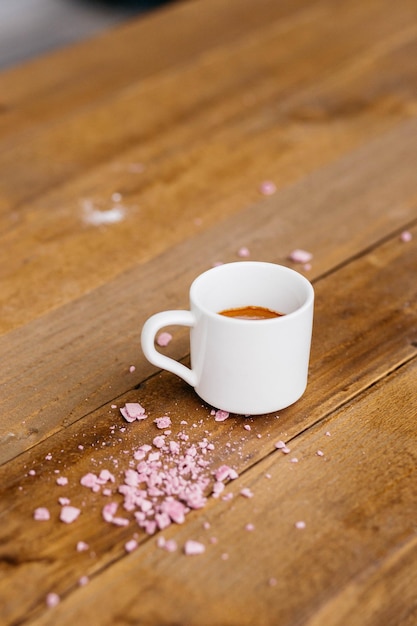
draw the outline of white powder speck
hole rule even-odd
[[[123,206],[116,206],[107,210],[103,210],[96,208],[91,200],[85,200],[82,202],[83,216],[83,220],[85,223],[97,226],[116,223],[122,221],[125,216],[125,210]]]

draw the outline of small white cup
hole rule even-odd
[[[263,414],[283,409],[298,400],[304,393],[307,383],[313,316],[314,291],[310,282],[298,272],[286,267],[270,263],[244,261],[221,265],[208,270],[196,278],[190,288],[190,311],[175,310],[158,313],[149,318],[143,326],[141,339],[144,355],[153,364],[179,376],[192,386],[203,400],[214,407],[230,412],[247,415]],[[190,336],[191,369],[156,350],[154,345],[155,337],[159,330],[167,325],[183,325],[191,327]],[[259,306],[284,314],[273,319],[249,320],[228,317],[219,314],[220,311],[246,306]]]

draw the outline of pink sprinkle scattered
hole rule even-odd
[[[287,446],[283,446],[285,447],[281,448],[281,452],[285,453],[283,454],[288,454],[291,450]]]
[[[168,416],[163,416],[158,418],[157,417],[154,421],[154,422],[159,429],[165,429],[170,427],[172,423],[170,417]]]
[[[282,449],[286,447],[286,445],[284,441],[280,440],[275,443],[275,448],[278,449]]]
[[[70,504],[70,499],[66,497],[60,497],[59,496],[58,501],[61,506],[65,506]]]
[[[277,579],[273,577],[271,577],[268,582],[269,586],[276,586],[277,584]]]
[[[137,549],[138,545],[138,542],[134,539],[132,539],[125,543],[125,550],[128,554],[129,553]]]
[[[52,592],[47,594],[46,599],[46,603],[49,608],[52,608],[57,606],[60,602],[60,598],[58,594]]]
[[[330,437],[331,435],[331,434],[328,430],[325,434],[326,436]]]
[[[102,510],[102,516],[105,521],[113,524],[117,526],[125,526],[129,525],[129,520],[125,518],[117,517],[115,516],[118,506],[117,502],[112,502],[105,505]]]
[[[45,456],[45,460],[50,460],[52,459],[52,455],[53,454],[49,453]]]
[[[133,365],[132,364],[129,368],[129,372],[132,373],[136,370],[136,367]]]
[[[61,509],[60,518],[61,521],[68,524],[73,522],[77,519],[81,512],[80,509],[70,505],[66,505]]]
[[[158,335],[158,336],[156,340],[157,345],[161,347],[165,347],[170,343],[172,339],[172,335],[167,332],[163,332]]]
[[[295,527],[298,529],[305,529],[306,527],[306,523],[303,521],[298,521],[295,523]]]
[[[126,403],[125,406],[120,409],[120,412],[127,422],[132,422],[136,420],[142,420],[147,418],[147,415],[145,413],[145,409],[138,403]]]
[[[317,455],[318,456],[323,457],[324,455],[323,451],[319,450],[318,449],[316,453]]]
[[[157,435],[153,440],[153,445],[158,448],[163,448],[165,445],[165,436],[163,435]]]
[[[298,458],[294,457],[293,456],[290,460],[290,462],[294,463],[298,463]]]
[[[68,478],[62,476],[62,477],[57,478],[56,483],[61,486],[64,486],[68,484]]]
[[[229,555],[228,553],[224,553],[221,555],[221,559],[224,560],[224,561],[229,559]]]
[[[164,547],[165,550],[171,553],[176,551],[177,549],[177,543],[175,540],[171,539],[169,540],[167,540]]]
[[[36,475],[36,471],[34,469],[30,469],[32,470],[29,470],[28,474],[31,476],[35,476]]]
[[[215,411],[215,421],[220,422],[222,422],[229,418],[229,412],[222,410],[219,410]]]
[[[276,192],[277,188],[274,182],[267,180],[262,182],[259,188],[260,193],[267,196],[272,195]]]
[[[115,482],[115,478],[113,474],[108,470],[106,469],[102,469],[99,475],[99,481],[103,484],[104,484],[109,481],[113,483]]]
[[[46,521],[50,519],[50,514],[49,510],[45,507],[39,507],[35,509],[33,516],[36,521]]]
[[[205,552],[205,545],[199,542],[192,540],[188,540],[185,544],[184,549],[184,553],[189,556],[190,555],[199,555]]]
[[[412,239],[412,233],[408,231],[403,231],[400,236],[400,240],[405,243],[408,242],[410,242]]]
[[[313,257],[312,253],[309,252],[301,249],[295,249],[290,253],[289,258],[292,261],[296,263],[301,263],[305,264],[310,262],[311,261]]]
[[[244,488],[240,491],[240,495],[247,498],[252,498],[254,494],[253,493],[249,488]]]
[[[89,545],[86,542],[82,541],[78,541],[76,547],[77,552],[83,552],[88,550],[89,549]]]
[[[248,424],[244,424],[244,429],[248,431],[251,431],[251,426]]]
[[[250,252],[248,248],[244,246],[243,246],[238,250],[237,255],[241,258],[247,258],[250,256]]]
[[[172,539],[166,540],[164,537],[160,536],[157,541],[157,546],[171,553],[176,551],[177,549],[177,543],[176,541]]]
[[[234,479],[238,478],[238,473],[232,468],[227,465],[221,465],[215,472],[214,474],[216,481],[220,482],[221,481],[228,479],[234,480]]]
[[[254,524],[250,523],[248,523],[247,525],[246,523],[245,529],[248,531],[253,531],[255,528]]]
[[[84,575],[79,579],[78,583],[80,586],[84,586],[88,584],[90,579],[89,578],[88,576]]]

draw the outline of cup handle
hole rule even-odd
[[[144,324],[141,335],[141,344],[144,355],[154,365],[177,375],[194,388],[197,384],[197,376],[194,371],[170,357],[165,356],[155,349],[155,336],[160,329],[169,325],[179,325],[192,327],[195,323],[195,317],[190,311],[182,310],[174,310],[157,313],[150,317]]]

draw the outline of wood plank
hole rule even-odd
[[[344,42],[333,55],[323,54],[322,40],[335,32],[334,24],[346,16],[336,13],[314,30],[314,9],[287,23],[272,23],[267,36],[248,37],[231,48],[227,65],[217,50],[174,74],[150,78],[56,125],[24,134],[19,141],[4,142],[1,162],[4,190],[0,242],[1,296],[4,307],[2,329],[10,329],[78,297],[124,271],[231,214],[259,201],[259,181],[271,177],[280,189],[415,114],[411,88],[415,81],[415,26],[407,27],[407,11],[398,22],[375,21],[374,26],[379,42],[370,44],[363,11],[375,10],[375,6],[361,3],[347,18],[344,30],[328,42]],[[112,206],[111,196],[115,191],[122,192],[126,215],[121,223],[96,227],[88,223],[85,199],[104,211]],[[148,169],[142,174],[132,173],[128,167],[144,160]],[[306,56],[321,69],[313,77]],[[294,71],[284,72],[290,60]],[[178,94],[178,81],[185,87]],[[296,32],[304,34],[297,43]]]
[[[229,420],[221,424],[207,421],[207,412],[196,406],[191,419],[205,418],[194,430],[189,422],[188,433],[196,432],[196,441],[207,428],[216,441],[216,462],[234,462],[241,475],[225,489],[236,495],[231,502],[212,499],[203,511],[192,513],[185,524],[164,530],[164,537],[177,539],[180,549],[189,538],[205,543],[206,555],[194,559],[156,549],[156,538],[143,541],[135,553],[125,556],[123,546],[136,530],[114,527],[105,532],[99,509],[106,498],[81,494],[76,478],[85,460],[98,471],[113,457],[122,458],[121,451],[143,442],[148,422],[131,428],[117,449],[114,444],[121,434],[118,430],[111,444],[109,418],[96,416],[97,429],[84,430],[85,422],[39,447],[38,454],[11,462],[2,473],[2,566],[7,575],[1,578],[0,589],[6,624],[19,620],[21,615],[41,615],[30,624],[71,623],[94,618],[102,625],[128,620],[132,623],[233,624],[318,624],[322,615],[329,626],[342,624],[341,616],[348,613],[358,626],[392,623],[403,626],[417,607],[415,593],[416,567],[408,571],[398,565],[409,562],[415,554],[416,471],[415,390],[417,363],[415,358],[310,429],[307,420],[301,433],[290,441],[290,456],[273,449],[279,433],[279,421],[255,420],[250,434],[237,424],[231,431]],[[70,527],[57,523],[55,499],[64,492],[54,484],[56,467],[71,480],[65,491],[75,505],[84,500],[82,517]],[[49,504],[53,515],[47,534],[41,524],[29,520],[34,504]],[[228,456],[227,440],[236,448],[261,446],[263,458],[257,461],[241,451]],[[56,609],[43,614],[46,592],[59,592],[63,601]],[[146,400],[172,409],[176,429],[181,408],[149,393]],[[75,553],[77,540],[88,541],[93,553]],[[74,449],[78,441],[97,447],[87,454]],[[243,486],[251,489],[255,497],[247,499],[238,495]],[[78,581],[82,575],[90,575],[89,587],[80,588]],[[28,576],[36,580],[36,588],[22,590]],[[392,571],[391,585],[384,584],[384,571]],[[40,451],[52,450],[52,461],[45,461]],[[15,530],[24,524],[26,533],[17,537]],[[297,521],[305,521],[306,529],[294,528]],[[36,478],[26,475],[29,468],[36,468]],[[247,523],[255,524],[252,532],[244,530]],[[102,443],[106,438],[109,448],[105,452]],[[209,522],[209,529],[203,528],[203,521]],[[258,429],[265,436],[257,439]]]
[[[193,278],[216,260],[234,261],[239,244],[249,244],[255,259],[285,263],[290,248],[300,246],[315,252],[313,279],[369,248],[416,215],[416,206],[413,202],[415,149],[410,123],[395,133],[304,181],[277,197],[261,203],[255,210],[251,207],[236,220],[225,221],[162,255],[158,260],[127,273],[109,285],[0,339],[2,359],[1,432],[1,458],[3,462],[139,384],[155,370],[141,356],[139,345],[140,328],[147,317],[157,310],[186,307],[188,286]],[[390,243],[346,269],[346,288],[337,274],[333,281],[332,306],[346,322],[345,326],[337,324],[337,336],[328,335],[327,328],[337,322],[326,302],[317,299],[316,330],[322,322],[323,341],[316,356],[318,376],[332,370],[333,360],[342,346],[353,355],[343,366],[347,368],[345,387],[339,399],[344,400],[362,384],[357,368],[363,373],[367,384],[413,353],[412,341],[416,341],[413,317],[415,291],[414,280],[416,257],[415,239],[405,246],[395,234]],[[387,342],[384,348],[372,330],[373,319],[362,315],[374,309],[381,324],[387,324]],[[327,387],[326,398],[333,403],[337,378],[321,381],[317,407],[323,406],[323,384]],[[351,293],[351,284],[362,289],[364,279],[369,281],[367,303],[357,302],[355,290],[347,303],[345,293]],[[171,352],[177,358],[185,357],[187,350],[185,333],[179,333]],[[400,333],[383,316],[388,312],[403,325]],[[393,302],[385,300],[385,286],[392,281]],[[302,215],[310,220],[311,228],[300,231]],[[385,348],[394,348],[394,360],[387,363]],[[399,158],[404,164],[400,174],[391,165]],[[340,212],[328,213],[327,206],[337,206]],[[340,227],[339,215],[343,215],[348,227]],[[130,375],[129,368],[133,363],[137,370]],[[411,308],[403,308],[408,298]],[[312,202],[312,189],[318,190]],[[387,282],[381,282],[382,270]],[[383,295],[384,301],[382,309],[379,302]],[[372,354],[361,360],[370,349]]]
[[[128,88],[133,82],[145,80],[149,76],[184,65],[209,50],[228,45],[276,19],[291,19],[293,14],[304,10],[303,0],[275,2],[268,0],[258,0],[256,13],[250,0],[229,0],[226,4],[220,0],[209,2],[179,2],[163,7],[151,14],[137,18],[77,45],[68,47],[1,74],[0,83],[2,90],[0,129],[2,136],[19,133],[41,124],[49,125],[55,121],[73,115],[76,111],[107,98],[112,98],[115,92]]]

